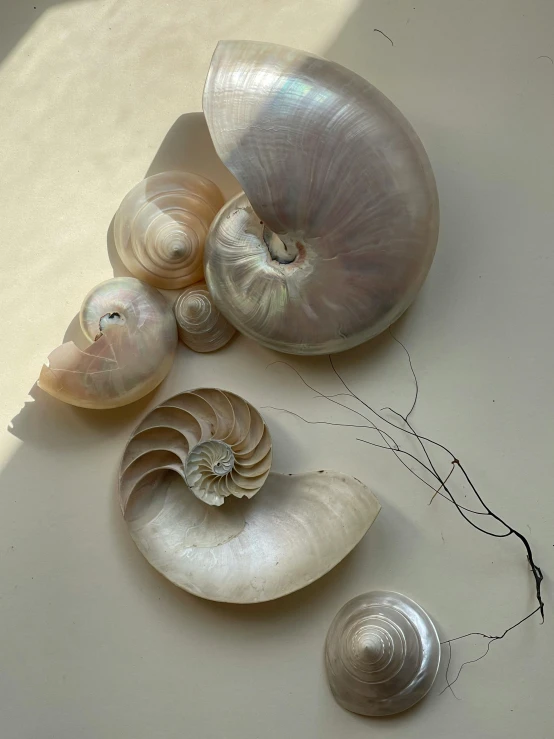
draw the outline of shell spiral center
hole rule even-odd
[[[224,442],[212,439],[198,444],[191,451],[188,456],[185,469],[185,478],[188,485],[195,494],[205,489],[207,483],[215,477],[223,477],[229,475],[234,468],[235,456],[230,446]]]

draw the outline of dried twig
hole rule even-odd
[[[270,407],[290,414],[306,423],[370,430],[380,436],[381,444],[362,438],[356,439],[365,444],[389,451],[416,477],[434,491],[430,503],[438,496],[455,506],[460,515],[474,528],[484,534],[497,538],[515,537],[523,545],[535,584],[537,606],[532,612],[508,628],[500,635],[489,635],[479,632],[473,632],[441,642],[449,646],[450,652],[446,675],[447,684],[444,690],[450,689],[455,696],[452,686],[458,679],[465,665],[479,661],[487,655],[493,642],[503,639],[508,633],[539,612],[544,623],[544,604],[541,591],[543,576],[541,569],[536,563],[529,543],[526,537],[496,514],[485,502],[460,460],[444,445],[417,432],[410,419],[419,398],[419,386],[410,355],[405,345],[396,338],[389,329],[390,336],[402,347],[406,354],[415,386],[414,399],[408,412],[404,415],[389,407],[377,411],[354,392],[338,371],[330,355],[329,362],[333,372],[343,387],[343,391],[330,395],[324,394],[308,383],[296,369],[286,362],[280,361],[270,364],[284,364],[294,371],[305,386],[315,393],[317,398],[322,398],[354,414],[366,423],[343,423],[320,420],[309,420],[287,409]],[[478,636],[488,640],[486,650],[479,658],[462,663],[453,682],[448,679],[452,643],[473,636]],[[460,473],[475,497],[480,509],[476,510],[460,504],[453,494],[450,481],[456,471]],[[415,438],[420,452],[420,456],[402,448],[394,436],[395,431]],[[438,451],[447,455],[450,462],[450,469],[447,475],[440,474],[432,455]],[[500,531],[491,531],[472,520],[471,516],[480,516],[483,521],[488,517],[502,527]],[[365,410],[356,409],[336,399],[340,397],[351,397]],[[420,474],[406,462],[406,457],[417,464]],[[391,413],[397,421],[386,417],[383,412]],[[434,484],[421,475],[432,477]],[[384,430],[377,422],[381,422],[388,430]]]

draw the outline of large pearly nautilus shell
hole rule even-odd
[[[393,104],[367,81],[340,65],[303,52],[271,44],[247,41],[220,41],[214,53],[204,89],[203,108],[216,151],[245,190],[225,205],[211,225],[205,248],[205,279],[218,307],[235,327],[267,347],[295,354],[318,354],[343,351],[375,336],[400,317],[414,299],[430,268],[437,242],[439,213],[435,181],[425,150],[409,123]]]
[[[76,406],[100,409],[113,408],[131,403],[151,392],[167,375],[172,366],[177,344],[177,325],[171,309],[164,297],[157,290],[134,278],[120,277],[105,281],[92,289],[84,299],[80,313],[81,329],[92,344],[82,351],[72,342],[64,343],[53,351],[42,368],[38,382],[39,387],[58,399]]]
[[[178,297],[174,305],[174,311],[178,326],[179,337],[184,344],[194,351],[203,353],[215,351],[227,344],[237,331],[221,313],[214,304],[205,282],[199,282],[186,288]]]
[[[148,414],[134,432],[125,451],[120,470],[119,497],[125,521],[138,548],[153,567],[178,586],[198,596],[217,601],[248,603],[275,599],[307,585],[334,567],[361,539],[379,512],[380,504],[365,485],[351,477],[332,472],[285,475],[269,473],[272,453],[269,433],[259,413],[238,395],[217,389],[196,389],[171,397]]]
[[[114,241],[119,255],[126,267],[134,276],[159,288],[178,289],[203,279],[203,254],[205,238],[212,220],[223,204],[223,197],[217,186],[205,177],[187,172],[170,171],[151,176],[138,183],[124,198],[116,214],[114,222]]]
[[[359,596],[346,603],[333,620],[326,639],[325,654],[327,674],[334,697],[341,706],[355,713],[371,716],[382,716],[395,714],[410,708],[427,694],[436,678],[440,659],[440,642],[435,628],[429,616],[418,604],[402,594],[384,591],[374,591]]]

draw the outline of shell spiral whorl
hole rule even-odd
[[[236,332],[234,328],[219,311],[214,304],[205,282],[199,282],[186,288],[178,297],[174,306],[174,311],[178,326],[179,336],[182,342],[192,350],[198,352],[209,352],[217,350],[229,342]]]
[[[116,214],[114,224],[114,240],[119,256],[132,274],[154,286],[167,289],[179,289],[200,280],[203,273],[203,253],[205,238],[212,220],[223,203],[223,197],[215,184],[202,176],[184,172],[172,171],[151,176],[137,184],[124,198]]]
[[[326,644],[326,667],[331,689],[337,701],[346,709],[364,715],[389,715],[408,709],[428,692],[437,674],[440,656],[440,645],[436,631],[428,615],[415,603],[405,596],[389,592],[375,591],[357,597],[350,601],[339,611],[328,632]]]
[[[124,512],[133,493],[146,484],[156,484],[156,478],[162,479],[168,470],[173,470],[182,478],[195,496],[209,505],[220,506],[228,496],[250,498],[258,492],[269,474],[272,455],[270,434],[261,416],[255,408],[235,394],[215,389],[198,389],[177,395],[167,400],[148,414],[132,435],[123,458],[120,477],[120,497]]]
[[[438,198],[432,168],[420,140],[401,112],[369,82],[339,65],[307,53],[269,43],[232,40],[218,43],[204,87],[203,108],[217,153],[245,191],[224,205],[211,225],[205,248],[205,278],[216,305],[236,328],[268,348],[294,354],[326,354],[347,350],[381,333],[407,309],[421,287],[431,265],[437,244],[439,213]]]

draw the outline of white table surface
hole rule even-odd
[[[0,7],[0,307],[2,319],[0,474],[0,736],[4,739],[353,739],[370,736],[450,739],[553,738],[554,647],[552,576],[554,571],[553,294],[554,176],[554,4],[549,0],[371,0],[237,0],[228,3],[211,0],[3,0]],[[410,349],[421,387],[414,420],[421,431],[448,444],[467,466],[491,507],[529,538],[545,575],[546,623],[532,619],[493,645],[486,659],[466,667],[452,694],[445,691],[444,663],[431,694],[417,708],[394,719],[376,721],[351,715],[336,705],[327,688],[322,659],[324,636],[335,613],[348,598],[375,588],[397,589],[419,601],[433,616],[444,639],[475,630],[498,634],[534,608],[533,585],[521,545],[516,540],[488,538],[473,530],[440,497],[429,507],[429,492],[388,453],[360,445],[353,430],[305,424],[283,413],[265,411],[274,440],[274,470],[296,472],[327,467],[353,474],[371,486],[384,506],[376,523],[352,555],[323,580],[281,601],[250,607],[214,605],[177,590],[149,567],[128,536],[114,495],[117,466],[129,431],[148,408],[174,392],[201,385],[224,386],[256,404],[291,408],[311,419],[350,420],[305,389],[285,366],[267,366],[278,356],[241,337],[215,356],[195,355],[181,346],[171,375],[152,397],[117,412],[91,412],[62,405],[32,388],[46,354],[78,329],[74,318],[83,296],[96,283],[122,271],[106,240],[110,222],[123,195],[146,174],[177,166],[206,173],[231,194],[235,185],[215,159],[201,116],[201,93],[212,50],[219,38],[269,40],[319,53],[362,74],[394,101],[421,135],[435,170],[441,201],[441,231],[437,256],[422,294],[395,331]],[[359,394],[378,405],[409,406],[413,388],[403,352],[387,336],[337,358],[337,366]],[[325,358],[291,360],[293,365],[325,392],[340,391]],[[479,638],[454,647],[451,672],[483,652]]]

